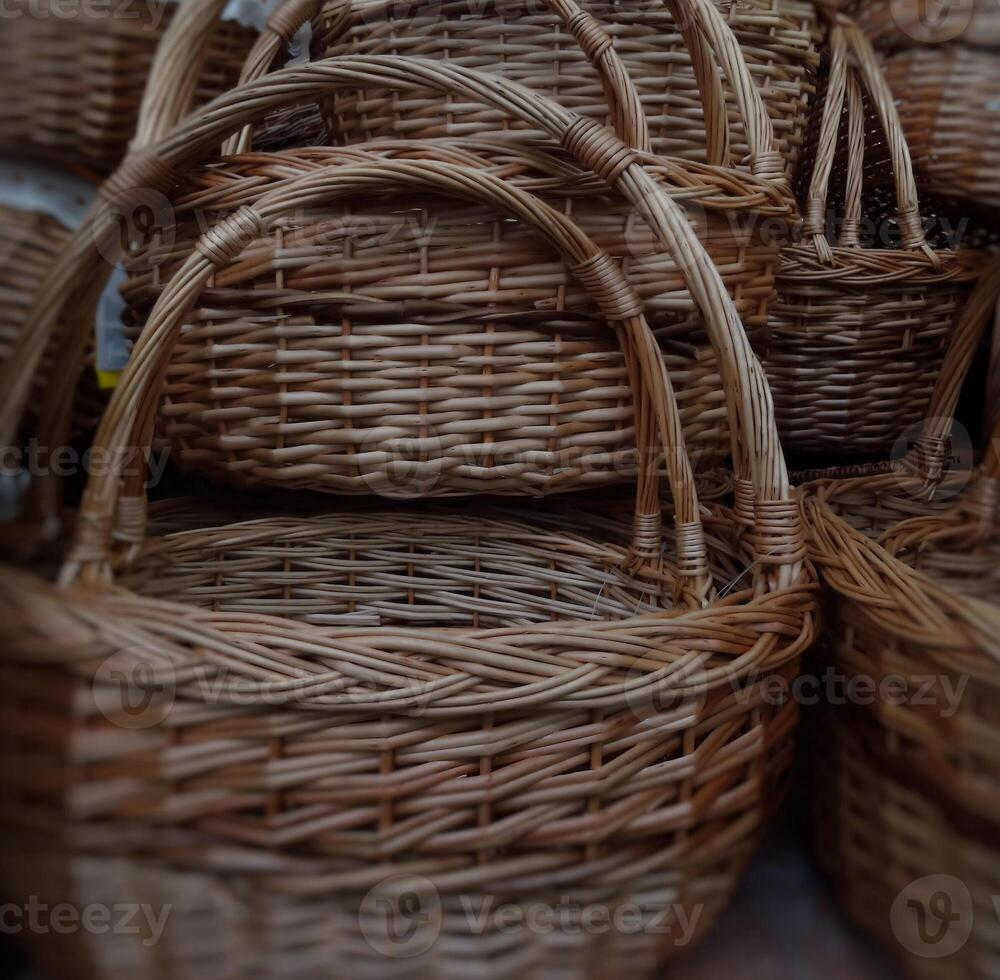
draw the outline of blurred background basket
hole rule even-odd
[[[0,41],[0,86],[5,94],[0,106],[0,148],[18,155],[34,154],[58,165],[109,174],[121,162],[136,131],[147,84],[159,44],[180,6],[163,0],[117,0],[113,3],[72,5],[70,12],[56,0],[10,0],[6,6]],[[265,22],[266,10],[277,5],[277,0],[241,5],[237,11],[219,0],[201,0],[199,5],[226,13],[212,28],[185,40],[198,69],[178,81],[170,96],[183,102],[183,111],[211,99],[234,86]],[[315,107],[305,106],[278,125],[286,138],[322,141],[325,132]],[[270,145],[264,124],[260,145]]]
[[[494,73],[554,97],[569,108],[603,122],[610,121],[604,86],[580,48],[579,40],[557,14],[559,3],[497,0],[482,4],[461,0],[326,0],[314,28],[314,52],[319,58],[343,54],[399,54],[440,59]],[[612,38],[615,51],[637,91],[646,118],[653,152],[695,161],[755,167],[758,173],[774,172],[772,161],[754,161],[742,99],[747,95],[739,81],[728,74],[728,88],[724,87],[721,52],[711,50],[712,34],[705,31],[696,3],[641,0],[624,4],[586,1],[582,6]],[[778,149],[790,175],[797,165],[818,56],[816,50],[819,33],[816,10],[811,0],[750,0],[736,4],[715,4],[747,64],[773,126]],[[366,88],[337,95],[327,102],[327,121],[336,140],[352,143],[383,137],[411,139],[493,133],[513,127],[510,120],[477,105],[427,92],[398,93]],[[716,112],[712,104],[723,97],[728,110]],[[588,47],[595,52],[601,42],[595,39]]]

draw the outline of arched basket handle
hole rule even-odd
[[[30,389],[31,376],[53,336],[61,354],[52,372],[47,398],[52,410],[47,435],[62,432],[85,338],[82,331],[58,330],[64,311],[72,308],[80,291],[100,281],[122,249],[114,212],[140,198],[149,187],[168,193],[179,176],[213,151],[225,138],[278,108],[309,101],[365,83],[373,87],[460,92],[464,98],[476,99],[546,132],[573,157],[636,208],[683,272],[718,359],[730,424],[735,476],[743,501],[742,518],[754,526],[757,557],[753,572],[763,588],[787,586],[799,580],[805,551],[797,503],[791,492],[778,438],[770,391],[737,312],[717,270],[681,208],[644,168],[638,154],[605,128],[532,91],[494,76],[445,63],[409,57],[339,57],[295,69],[285,69],[225,94],[183,122],[153,148],[131,155],[103,187],[101,196],[48,273],[9,360],[0,367],[0,437],[11,441]]]

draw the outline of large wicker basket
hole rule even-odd
[[[987,273],[971,298],[945,363],[922,438],[903,469],[879,475],[813,484],[803,502],[812,551],[828,589],[831,662],[849,691],[867,692],[867,700],[830,709],[820,741],[826,790],[817,801],[818,839],[853,915],[905,957],[914,975],[984,978],[996,975],[1000,959],[990,898],[995,892],[1000,836],[1000,757],[997,728],[1000,699],[1000,427],[993,433],[980,471],[947,473],[947,437],[960,386],[1000,290],[999,264]],[[954,905],[955,923],[918,923],[913,904],[929,915],[938,892]],[[936,952],[927,936],[937,933],[942,941]],[[943,934],[954,926],[954,947]],[[937,966],[921,965],[929,955]]]
[[[623,145],[610,132],[538,95],[499,79],[440,62],[374,57],[333,59],[293,71],[279,72],[218,99],[200,130],[183,131],[187,144],[178,137],[165,144],[167,158],[159,161],[149,154],[135,156],[113,182],[116,211],[132,206],[131,189],[139,188],[138,200],[158,185],[169,192],[178,169],[182,171],[215,146],[209,134],[230,132],[233,124],[262,119],[267,110],[281,107],[296,99],[314,99],[355,84],[359,78],[369,78],[372,84],[402,88],[431,87],[485,101],[552,134],[587,169],[597,173],[605,184],[616,188],[669,251],[677,237],[696,243],[696,236],[680,208],[668,198],[664,189],[640,163],[643,156]],[[55,272],[59,286],[48,298],[41,321],[46,325],[23,341],[27,350],[19,363],[33,365],[56,322],[54,315],[62,294],[94,286],[93,280],[80,274],[79,253],[69,250]],[[0,383],[0,397],[6,401],[2,414],[8,428],[19,415],[25,393],[23,373],[8,372],[9,387]],[[121,246],[113,226],[106,223],[93,229],[100,247],[111,256]],[[672,168],[678,182],[696,196],[705,193],[695,180],[698,164]],[[517,477],[524,486],[530,478],[522,473],[529,468],[540,474],[549,463],[545,456],[528,458]],[[707,414],[699,410],[698,426],[725,425],[717,403]],[[690,291],[700,309],[711,308],[699,280],[690,280]],[[758,185],[757,206],[763,208],[776,191],[769,181]],[[673,253],[665,271],[689,265],[686,252]],[[754,192],[738,192],[733,199],[741,210],[754,199]],[[72,386],[72,377],[63,376],[53,382],[56,393]],[[680,308],[690,307],[680,281],[675,278]],[[429,431],[420,434],[435,450],[440,435]],[[694,397],[701,401],[719,398],[719,393],[700,392]],[[40,438],[58,440],[57,433],[41,433]],[[79,338],[64,337],[64,344],[79,344]],[[262,389],[264,403],[273,402],[272,395]],[[429,387],[430,377],[420,382],[419,388]],[[729,307],[735,323],[740,323],[734,308]],[[306,427],[316,428],[315,421],[306,420]],[[704,436],[718,444],[717,434]],[[728,383],[722,372],[722,389]],[[238,452],[239,444],[226,447]],[[719,200],[724,211],[725,195]],[[282,474],[286,480],[297,474]]]
[[[796,706],[769,706],[762,697],[766,679],[789,678],[812,635],[811,586],[763,377],[718,275],[674,204],[664,203],[675,253],[690,250],[688,273],[723,365],[743,510],[716,509],[706,537],[671,387],[638,299],[617,266],[563,215],[489,174],[441,164],[388,161],[316,171],[261,197],[207,233],[157,302],[94,443],[115,462],[90,480],[61,589],[14,571],[4,575],[4,658],[13,665],[5,692],[14,758],[4,787],[5,816],[24,827],[62,819],[76,849],[144,854],[209,871],[248,932],[254,921],[238,911],[240,892],[277,893],[313,912],[333,906],[347,931],[345,975],[429,976],[458,970],[527,977],[606,976],[624,960],[641,977],[677,944],[653,931],[556,929],[514,946],[476,932],[462,908],[493,899],[522,910],[567,901],[574,907],[702,909],[702,931],[730,892],[771,804],[775,767],[785,766]],[[145,544],[133,481],[120,482],[125,463],[147,446],[169,350],[210,273],[292,209],[401,183],[418,192],[438,190],[502,207],[549,237],[595,294],[630,358],[641,463],[632,546],[483,514],[390,509],[289,517],[184,532]],[[402,962],[384,910],[415,911],[438,928],[424,958]],[[254,117],[245,110],[220,123],[218,109],[186,123],[154,151],[161,160],[175,143],[215,141]],[[674,529],[663,539],[653,444],[661,444],[674,499]],[[120,699],[118,668],[152,695],[143,721]],[[53,711],[66,738],[45,744],[23,712],[39,720]],[[278,73],[252,89],[299,84],[301,98],[315,91],[299,73]],[[227,598],[195,583],[209,552]],[[94,268],[92,226],[75,242],[83,276]],[[112,566],[126,580],[157,598],[107,584]],[[169,674],[174,680],[170,706],[152,690]],[[113,527],[126,552],[111,555]]]
[[[767,365],[784,445],[795,450],[887,454],[899,436],[923,417],[952,328],[975,276],[980,257],[973,251],[930,250],[922,227],[910,160],[894,105],[868,42],[853,24],[842,21],[831,29],[831,74],[804,228],[808,241],[784,250],[778,277],[778,298],[772,310]],[[886,133],[896,180],[899,246],[885,239],[896,227],[874,228],[874,247],[864,247],[861,209],[864,148],[863,93],[867,93]],[[839,243],[832,248],[827,240],[828,189],[844,102],[849,113],[847,187]]]
[[[420,495],[482,492],[542,494],[631,479],[636,472],[634,427],[626,363],[593,304],[548,245],[490,208],[413,195],[341,203],[296,217],[221,267],[199,301],[171,362],[162,410],[165,433],[181,466],[231,483],[279,485],[339,492]],[[678,382],[686,437],[699,471],[719,467],[730,453],[718,365],[685,284],[686,274],[634,208],[576,169],[543,154],[483,139],[378,145],[230,158],[196,172],[173,197],[177,223],[161,247],[143,250],[125,264],[133,273],[125,292],[134,325],[140,328],[166,280],[181,266],[210,216],[230,213],[260,193],[325,165],[378,158],[451,160],[470,169],[490,169],[525,186],[566,212],[609,253],[622,260],[661,340],[665,361]],[[779,245],[759,234],[760,222],[788,218],[787,203],[762,184],[736,180],[731,173],[678,169],[652,161],[648,169],[685,207],[754,341],[761,341],[773,292]]]
[[[580,51],[574,36],[596,53],[604,41],[582,37],[556,15],[560,4],[502,0],[481,4],[461,0],[398,2],[391,0],[326,0],[314,29],[315,49],[320,55],[399,54],[434,58],[491,72],[550,95],[573,110],[604,122],[609,117],[603,82]],[[774,173],[775,161],[756,158],[745,110],[745,84],[727,71],[730,90],[725,94],[718,66],[727,57],[712,47],[722,36],[707,26],[695,4],[642,0],[625,3],[586,2],[585,8],[607,31],[645,111],[653,151],[700,162],[749,164],[760,173]],[[781,154],[791,173],[797,163],[816,64],[816,9],[809,0],[755,0],[737,5],[719,5],[729,34],[729,55],[741,50],[773,124]],[[509,126],[511,120],[454,97],[443,100],[432,91],[414,92],[403,99],[394,92],[367,87],[335,94],[328,104],[329,129],[344,141],[357,142],[379,137],[419,138],[490,133]],[[726,120],[741,118],[730,143]]]

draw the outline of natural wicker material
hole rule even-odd
[[[340,492],[420,495],[480,492],[535,494],[625,480],[636,474],[628,366],[569,267],[540,238],[492,210],[441,199],[392,198],[330,205],[312,215],[300,212],[222,267],[195,308],[171,361],[163,406],[164,430],[182,466],[232,483],[280,485]],[[533,190],[566,212],[611,255],[620,257],[662,341],[665,361],[677,380],[686,439],[700,470],[723,464],[730,448],[717,361],[705,339],[681,269],[629,204],[601,192],[599,182],[544,154],[484,140],[392,143],[230,158],[195,173],[173,197],[177,222],[162,247],[144,250],[125,265],[134,273],[124,294],[140,327],[164,283],[184,260],[207,222],[255,200],[262,191],[324,166],[390,157],[448,160],[472,169],[488,168]],[[649,166],[687,208],[699,238],[716,264],[752,337],[765,328],[779,245],[758,234],[767,206],[740,219],[740,184],[730,173]],[[778,222],[786,204],[763,183],[743,181],[743,201],[768,200]]]
[[[1000,943],[993,925],[993,898],[1000,893],[1000,858],[996,826],[974,825],[954,811],[952,790],[928,793],[906,770],[887,759],[879,732],[862,716],[832,710],[818,735],[819,754],[815,762],[813,806],[817,858],[833,881],[844,909],[863,928],[874,934],[904,966],[908,975],[921,980],[991,980],[1000,968]],[[905,907],[906,900],[922,903],[933,916],[934,896],[943,892],[957,918],[942,935],[937,950],[925,940],[939,934],[941,923],[928,915],[922,939],[913,906]],[[958,943],[971,919],[980,927],[973,928],[959,950],[942,957],[921,954],[945,951],[944,943]],[[903,914],[890,914],[902,894]]]
[[[962,0],[954,3],[937,5],[901,0],[853,0],[842,5],[842,9],[856,20],[869,38],[881,49],[891,50],[919,45],[938,45],[953,41],[959,41],[970,46],[997,49],[1000,45],[1000,7],[992,0]]]
[[[703,325],[718,346],[735,344],[738,356],[753,358],[744,330],[732,302],[720,303],[710,288],[725,291],[715,266],[702,258],[705,254],[681,209],[643,168],[639,156],[608,131],[540,96],[505,81],[442,63],[410,58],[339,58],[293,70],[283,70],[219,98],[197,121],[182,126],[160,145],[133,156],[105,187],[105,200],[95,209],[49,276],[48,285],[34,312],[32,332],[23,336],[17,369],[0,369],[0,429],[11,432],[21,414],[32,370],[59,322],[59,311],[65,302],[83,303],[87,293],[98,287],[107,265],[95,256],[113,256],[122,244],[114,213],[144,195],[151,186],[168,190],[176,177],[239,126],[262,119],[269,110],[320,98],[366,78],[374,85],[414,88],[438,87],[442,92],[460,92],[530,121],[534,128],[545,130],[565,146],[569,153],[621,193],[636,209],[678,261],[687,267],[689,289],[701,312]],[[53,378],[48,420],[39,438],[56,441],[66,425],[65,393],[72,388],[73,372],[67,357],[60,378]],[[745,447],[733,441],[734,468],[740,481],[750,478],[752,461]],[[784,469],[775,453],[757,459],[769,474],[758,481],[772,483]],[[742,414],[755,414],[757,395],[748,389],[741,391]],[[723,363],[721,373],[725,395],[734,394],[733,367]],[[63,330],[58,335],[67,352],[84,338]]]
[[[791,172],[797,161],[815,65],[816,13],[813,3],[800,0],[760,0],[721,7],[728,38],[725,52],[711,46],[722,36],[716,28],[707,30],[698,8],[711,5],[679,0],[680,21],[674,18],[674,4],[654,0],[624,3],[587,2],[584,7],[606,30],[640,98],[654,152],[699,161],[745,164],[755,153],[753,124],[745,115],[746,81],[735,78],[732,61],[742,52],[774,127],[779,149]],[[314,30],[315,50],[323,55],[392,53],[444,59],[495,73],[555,97],[567,107],[603,122],[608,118],[608,103],[601,80],[578,48],[579,33],[570,33],[548,3],[528,4],[513,0],[475,4],[468,0],[398,3],[376,0],[327,0]],[[327,105],[331,131],[344,141],[357,142],[382,137],[462,136],[508,128],[511,120],[455,98],[444,100],[431,91],[415,92],[402,99],[395,93],[366,88],[337,94]],[[726,66],[729,89],[723,92],[718,66]],[[600,51],[597,40],[587,46],[589,51]],[[692,66],[691,50],[696,52],[697,73]],[[727,132],[727,119],[733,126],[732,143]]]
[[[779,295],[771,313],[767,366],[784,446],[800,450],[848,452],[888,452],[898,436],[923,417],[944,350],[979,261],[975,252],[931,251],[921,228],[916,190],[905,143],[893,103],[870,47],[854,25],[842,21],[830,31],[833,54],[830,82],[804,226],[807,242],[783,250],[777,283]],[[901,247],[862,248],[860,239],[863,154],[862,85],[867,92],[886,131],[895,174]],[[844,99],[850,115],[846,204],[838,245],[830,247],[826,233],[828,186]],[[848,52],[852,51],[858,66],[848,65]]]
[[[910,147],[916,171],[922,183],[935,192],[956,197],[980,206],[1000,208],[1000,168],[996,165],[1000,148],[1000,118],[996,100],[1000,87],[1000,59],[996,51],[984,51],[954,43],[902,51],[886,59],[885,72],[890,88],[899,100],[900,119]]]
[[[0,361],[6,360],[31,308],[46,272],[69,237],[70,231],[54,218],[44,214],[0,205]],[[92,351],[88,349],[84,373],[76,395],[73,418],[73,434],[93,430],[103,410],[104,398],[98,388],[92,370]],[[43,378],[47,376],[50,365],[44,362],[40,371]],[[44,390],[44,381],[39,381],[39,391]]]
[[[521,908],[610,886],[619,900],[639,899],[654,874],[688,907],[706,895],[706,916],[730,888],[772,800],[774,759],[786,765],[796,707],[765,704],[764,679],[790,675],[813,631],[811,587],[763,376],[719,278],[678,209],[632,161],[623,166],[678,255],[689,250],[688,274],[722,365],[739,479],[739,511],[718,510],[717,530],[706,539],[670,385],[638,300],[618,266],[557,211],[487,174],[440,164],[387,161],[318,171],[264,196],[206,234],[158,301],[95,441],[117,465],[91,477],[62,589],[10,572],[0,593],[6,658],[62,673],[77,708],[88,714],[81,688],[97,693],[88,720],[59,726],[79,750],[95,734],[95,765],[75,768],[56,808],[82,824],[75,840],[247,873],[264,872],[262,886],[333,899],[356,923],[357,895],[400,871],[422,875],[453,908],[463,897],[515,896]],[[265,562],[254,589],[273,581],[267,608],[301,617],[309,592],[327,592],[327,621],[319,624],[175,604],[107,586],[113,526],[138,577],[147,561],[172,563],[181,594],[189,571],[182,541],[142,544],[142,514],[134,483],[120,483],[124,447],[146,445],[171,345],[211,272],[296,206],[309,208],[338,196],[374,193],[403,182],[417,194],[435,190],[499,206],[549,237],[598,296],[633,365],[639,441],[644,447],[631,546],[464,510],[447,516],[400,509],[286,518],[202,531],[216,547],[223,583]],[[158,150],[161,159],[182,142],[189,158],[291,94],[314,98],[318,79],[357,79],[361,65],[353,60],[276,74],[231,97],[241,111],[224,113],[225,101],[181,126]],[[115,726],[124,719],[97,668],[113,651],[179,679],[175,708],[137,739]],[[604,950],[635,949],[640,970],[670,949],[642,934],[574,938],[568,976],[601,975]],[[51,813],[43,798],[52,767],[18,749],[17,776],[4,780],[12,818],[35,823]],[[468,967],[468,920],[451,919],[430,957],[439,973]],[[554,104],[449,67],[451,83],[540,106],[553,128],[572,123]],[[663,540],[652,445],[663,445],[674,499],[674,533]],[[426,81],[445,69],[371,59],[363,69]],[[15,671],[5,703],[26,706],[39,691],[31,672]],[[563,945],[552,939],[535,969],[543,977],[567,969]],[[78,275],[93,268],[93,226],[88,240],[73,242]],[[608,136],[603,146],[619,160],[622,144]],[[278,551],[288,559],[274,577],[268,570]],[[36,323],[47,327],[45,304],[38,304]]]
[[[864,892],[872,904],[866,925],[882,922],[901,888],[929,872],[958,876],[980,901],[993,892],[983,889],[996,864],[995,846],[1000,837],[1000,754],[996,730],[1000,693],[1000,427],[994,432],[977,474],[953,473],[949,482],[942,482],[949,428],[961,383],[1000,292],[1000,264],[993,264],[968,303],[947,356],[920,442],[896,473],[813,484],[803,502],[812,553],[828,588],[831,660],[850,685],[860,677],[876,695],[871,705],[849,705],[832,712],[825,754],[835,756],[842,772],[829,782],[832,801],[818,810],[821,833],[839,841],[830,856],[854,906]],[[977,917],[970,943],[948,960],[955,977],[993,977],[1000,962],[992,920]],[[875,766],[882,786],[877,794],[857,794],[867,764]],[[884,686],[892,677],[901,680],[908,692],[900,699]],[[861,744],[846,741],[849,732],[863,738]],[[865,825],[860,841],[853,833]]]
[[[80,4],[71,17],[55,13],[35,16],[41,9],[36,0],[12,0],[6,3],[0,49],[0,146],[20,154],[35,153],[64,166],[74,164],[110,173],[121,160],[135,131],[145,86],[160,36],[175,14],[172,4],[166,11],[154,0],[130,0],[102,5],[100,12],[88,17],[91,4]],[[202,103],[233,86],[256,36],[253,30],[225,21],[212,33],[194,97]],[[112,8],[115,16],[105,15]]]

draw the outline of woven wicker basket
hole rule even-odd
[[[867,927],[891,940],[917,975],[928,975],[919,962],[932,944],[920,940],[913,914],[897,907],[911,901],[929,903],[932,893],[952,886],[920,881],[929,873],[950,878],[968,903],[970,892],[977,911],[957,927],[970,929],[954,950],[941,945],[937,976],[984,978],[996,975],[1000,958],[989,898],[995,891],[1000,825],[1000,755],[997,732],[1000,692],[1000,426],[992,435],[982,467],[968,483],[969,473],[956,472],[945,482],[948,432],[961,384],[1000,291],[1000,265],[993,265],[977,287],[956,331],[920,442],[902,468],[893,473],[813,484],[803,504],[813,553],[827,587],[833,633],[828,637],[833,664],[851,689],[873,692],[871,702],[830,709],[822,747],[827,801],[817,800],[818,836],[852,913]]]
[[[698,9],[713,4],[679,2],[680,20],[674,17],[674,4],[654,0],[625,3],[586,2],[585,8],[607,31],[645,111],[654,152],[725,165],[730,158],[774,171],[774,162],[754,159],[753,134],[746,129],[745,86],[730,71],[727,59],[741,52],[766,105],[783,158],[792,172],[797,161],[816,64],[816,12],[812,3],[798,0],[756,0],[738,5],[723,5],[727,52],[712,48],[723,36],[707,25]],[[578,22],[564,23],[557,14],[559,3],[507,0],[478,4],[463,0],[400,2],[385,0],[327,0],[314,28],[314,49],[323,56],[347,54],[389,54],[419,55],[492,72],[552,96],[572,110],[605,122],[609,107],[601,79],[580,52],[577,41],[598,58],[605,42],[582,34]],[[328,104],[330,131],[349,143],[380,137],[420,138],[490,133],[510,125],[509,119],[452,97],[446,100],[429,91],[400,95],[367,87],[337,94]],[[724,93],[717,65],[726,64],[730,92]],[[730,146],[726,120],[736,124]]]
[[[0,38],[0,85],[6,95],[0,104],[0,147],[19,155],[32,154],[66,167],[82,167],[106,174],[117,168],[134,136],[142,143],[154,138],[158,129],[144,129],[139,116],[145,111],[148,126],[169,125],[190,109],[234,87],[251,54],[273,49],[274,29],[259,32],[234,20],[217,18],[226,0],[197,0],[179,6],[159,0],[117,0],[113,3],[77,5],[68,17],[66,6],[54,0],[8,0]],[[258,145],[266,147],[291,142],[324,142],[326,132],[315,106],[304,105],[291,114],[260,123]],[[180,43],[160,65],[162,76],[152,88],[158,101],[146,105],[144,96],[160,42],[174,20],[193,15],[201,30],[177,35]],[[212,11],[212,30],[204,30],[204,16]]]
[[[910,147],[918,177],[929,190],[961,199],[979,207],[1000,208],[1000,174],[996,162],[1000,147],[1000,105],[996,99],[1000,88],[1000,57],[996,51],[980,50],[956,43],[901,51],[886,59],[885,72],[890,88],[899,100],[900,119]]]
[[[181,466],[231,483],[279,485],[339,492],[399,495],[483,492],[537,494],[627,480],[636,474],[629,378],[621,352],[569,269],[542,240],[493,210],[445,200],[395,197],[328,206],[312,216],[303,213],[220,268],[191,316],[171,362],[163,407],[164,432]],[[686,438],[700,471],[720,466],[730,451],[717,359],[707,343],[680,267],[632,206],[602,191],[600,183],[548,155],[484,140],[377,145],[230,158],[197,172],[173,197],[178,224],[161,248],[145,250],[125,264],[135,272],[124,294],[140,327],[164,284],[189,254],[208,217],[230,213],[260,193],[323,166],[374,158],[432,158],[504,174],[565,211],[626,268],[662,341],[665,360],[678,383]],[[685,206],[754,340],[765,329],[779,247],[758,233],[765,207],[736,218],[741,202],[758,202],[766,186],[735,181],[730,173],[686,172],[653,163],[649,169]],[[786,204],[772,193],[773,220],[781,222]]]
[[[707,294],[706,323],[723,361],[741,471],[742,511],[717,510],[716,532],[706,541],[671,388],[639,301],[615,263],[557,211],[490,175],[438,163],[385,162],[317,171],[260,198],[208,232],[159,299],[94,442],[115,464],[91,477],[61,589],[12,571],[4,575],[4,659],[17,664],[5,689],[15,757],[4,795],[6,817],[30,827],[61,811],[78,847],[147,853],[214,871],[218,889],[238,897],[239,877],[256,879],[256,890],[334,904],[350,932],[351,972],[431,976],[460,968],[522,976],[605,976],[626,958],[641,977],[677,945],[650,930],[594,935],[563,928],[512,948],[479,935],[461,911],[463,900],[514,902],[520,910],[557,903],[645,908],[671,897],[682,910],[702,909],[702,930],[730,892],[770,805],[774,765],[785,765],[796,706],[769,707],[762,698],[765,678],[789,677],[813,632],[811,588],[763,377],[717,274],[682,218],[673,249],[691,249],[690,279]],[[675,531],[662,540],[657,470],[643,451],[631,548],[515,520],[394,509],[258,521],[183,533],[142,545],[143,523],[121,469],[147,443],[170,346],[209,274],[292,208],[403,183],[416,192],[440,190],[505,208],[549,237],[596,294],[631,358],[640,442],[662,444],[674,500]],[[446,910],[424,963],[403,964],[366,930],[365,910],[398,900],[400,886],[412,903],[437,902]],[[139,735],[115,679],[100,664],[124,654],[127,664],[177,680],[172,707]],[[19,723],[29,704],[56,712],[74,748],[95,763],[67,772],[59,762],[70,743],[32,746],[34,726]],[[107,586],[112,529],[127,547],[124,577],[161,598]],[[205,593],[194,580],[211,552],[227,597]],[[188,121],[169,142],[200,130],[204,142],[220,136],[208,116]],[[283,72],[256,86],[287,83]],[[143,576],[155,564],[166,575]]]
[[[973,251],[930,250],[922,228],[909,157],[893,103],[869,45],[854,25],[843,21],[831,29],[831,75],[804,230],[810,241],[783,250],[778,280],[778,297],[771,314],[767,366],[784,446],[798,450],[886,454],[898,437],[923,417],[951,331],[975,275],[980,257]],[[901,247],[862,247],[860,231],[864,140],[862,85],[875,106],[888,139],[896,180]],[[849,155],[844,217],[838,245],[831,248],[826,238],[828,185],[844,101],[849,110]],[[893,229],[877,228],[876,241]],[[848,66],[848,52],[853,51],[857,66]]]
[[[316,99],[367,78],[375,85],[409,88],[437,86],[443,92],[464,92],[466,97],[482,100],[551,133],[569,152],[621,193],[669,250],[676,237],[697,241],[680,208],[666,197],[664,190],[640,164],[641,156],[627,148],[608,131],[538,95],[501,80],[440,62],[373,57],[356,59],[334,59],[292,71],[277,73],[219,99],[200,130],[183,131],[187,144],[180,135],[164,144],[166,156],[162,161],[150,153],[137,155],[113,181],[116,208],[131,207],[130,192],[137,187],[140,200],[151,186],[169,190],[175,175],[216,145],[208,140],[208,132],[227,135],[235,125],[262,118],[269,109],[281,108],[298,99]],[[93,285],[93,278],[81,273],[79,248],[67,251],[53,277],[54,287],[40,316],[45,325],[25,341],[26,351],[18,363],[34,365],[48,334],[56,326],[55,313],[63,297]],[[25,395],[23,374],[8,372],[8,386],[0,385],[0,398],[5,399],[2,414],[8,429],[19,416]],[[112,255],[121,246],[113,226],[92,226],[92,232],[104,253]],[[706,298],[700,277],[690,281],[690,290],[701,310],[714,308]],[[697,194],[704,192],[691,184],[698,166],[684,164],[677,177]],[[759,205],[764,206],[774,188],[768,181],[760,187]],[[58,393],[73,385],[71,375],[52,382]],[[686,252],[672,253],[673,266],[690,264]],[[59,439],[58,431],[39,435],[46,440]],[[722,413],[717,410],[715,416],[703,417],[723,424]],[[63,337],[63,344],[79,344],[79,338]],[[742,209],[748,198],[736,195]],[[739,323],[731,304],[728,313]],[[548,465],[544,458],[532,464]],[[725,389],[726,374],[720,375]]]
[[[68,17],[31,0],[11,0],[6,6],[3,28],[0,32],[0,86],[6,95],[0,103],[0,145],[19,154],[36,153],[63,166],[77,165],[108,173],[120,163],[136,130],[143,94],[159,40],[174,14],[174,5],[150,0],[130,0],[101,5],[79,4]],[[202,103],[233,86],[256,36],[253,30],[228,21],[211,34],[195,96]]]
[[[939,45],[956,40],[974,46],[990,48],[1000,47],[1000,7],[991,0],[961,0],[955,3],[934,5],[896,0],[856,0],[841,5],[844,12],[850,14],[879,49],[893,50],[921,45]]]

